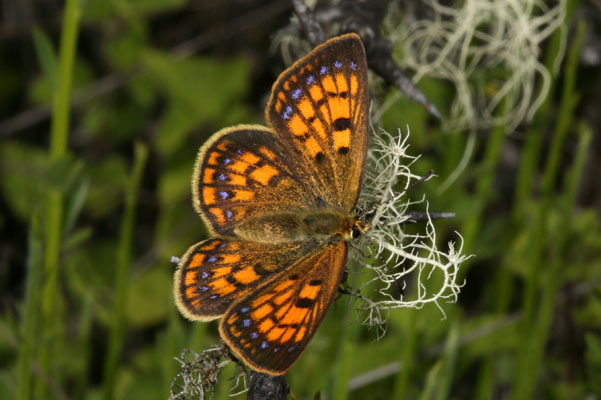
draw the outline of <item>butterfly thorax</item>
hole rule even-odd
[[[301,240],[314,239],[327,239],[340,236],[340,240],[347,240],[351,238],[353,228],[355,224],[355,219],[352,215],[333,208],[320,208],[313,210],[306,210],[275,212],[258,215],[245,219],[235,230],[236,235],[248,241],[263,243],[287,243]]]

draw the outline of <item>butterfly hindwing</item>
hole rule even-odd
[[[315,333],[336,293],[343,274],[347,253],[347,245],[344,241],[328,244],[300,259],[277,278],[258,288],[229,308],[220,323],[220,334],[234,352],[255,370],[273,375],[280,375],[286,372],[301,354]]]
[[[192,320],[208,321],[222,316],[232,304],[248,295],[258,287],[276,277],[315,249],[314,242],[298,242],[283,244],[265,244],[221,238],[213,238],[193,245],[183,256],[175,276],[175,293],[176,303],[182,314]]]
[[[276,132],[303,158],[314,183],[314,190],[330,205],[350,211],[356,203],[360,188],[366,154],[368,133],[368,111],[367,68],[364,48],[357,34],[347,34],[335,38],[316,48],[281,74],[272,89],[271,97],[266,109],[266,119]]]

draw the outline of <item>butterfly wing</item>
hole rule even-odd
[[[283,375],[300,356],[319,326],[336,293],[343,274],[347,253],[347,244],[343,242],[329,243],[302,257],[275,279],[258,288],[229,308],[223,318],[219,327],[221,336],[236,354],[255,370],[273,375]]]
[[[175,275],[174,291],[177,306],[184,316],[192,320],[206,321],[218,318],[224,314],[228,308],[238,300],[248,295],[258,287],[275,278],[315,249],[316,243],[309,241],[275,245],[249,242],[222,238],[215,238],[203,241],[192,246],[183,256]]]
[[[225,236],[234,236],[234,229],[242,220],[276,210],[295,209],[305,209],[318,206],[318,199],[311,187],[311,182],[305,169],[291,152],[290,148],[284,143],[268,128],[256,125],[241,125],[221,130],[213,135],[201,149],[197,158],[192,184],[194,206],[213,232]]]
[[[266,110],[266,119],[278,134],[303,160],[313,181],[313,189],[329,206],[337,206],[349,212],[355,205],[359,194],[366,154],[368,134],[368,111],[367,68],[364,48],[357,34],[348,34],[331,39],[302,58],[281,74],[275,83]]]

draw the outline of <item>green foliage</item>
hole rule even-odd
[[[0,170],[0,186],[2,190],[3,198],[14,215],[23,221],[28,221],[35,208],[43,206],[39,197],[43,195],[48,176],[48,162],[45,154],[42,149],[22,143],[13,141],[5,141],[0,144],[0,162],[2,166]]]
[[[44,122],[0,140],[0,223],[4,269],[0,268],[2,295],[0,316],[0,398],[147,399],[166,398],[181,366],[176,360],[185,348],[200,353],[218,343],[216,323],[191,323],[180,316],[173,303],[172,291],[174,264],[169,261],[208,234],[190,203],[190,181],[197,150],[217,129],[240,123],[263,123],[261,97],[270,87],[254,82],[257,66],[275,73],[280,69],[261,61],[266,55],[247,50],[238,55],[229,41],[212,53],[182,57],[156,39],[155,28],[178,13],[190,13],[184,0],[68,1],[60,38],[54,28],[37,27],[30,30],[31,58],[38,64],[25,70],[4,54],[0,72],[0,108],[52,106],[52,123]],[[460,272],[466,280],[458,304],[443,304],[446,320],[435,307],[391,311],[384,338],[362,326],[352,303],[339,298],[309,346],[287,376],[296,398],[360,399],[531,398],[580,398],[601,396],[601,291],[601,224],[598,191],[588,203],[578,196],[598,173],[589,157],[599,131],[582,111],[600,106],[584,104],[588,82],[579,58],[584,32],[582,27],[568,37],[567,55],[551,82],[551,92],[531,120],[509,137],[507,124],[472,132],[447,132],[419,106],[387,90],[377,101],[390,105],[376,122],[390,132],[410,130],[411,154],[423,156],[414,164],[416,174],[434,169],[438,177],[409,190],[412,199],[427,194],[430,210],[456,212],[456,219],[435,221],[440,244],[462,233],[466,252],[474,255]],[[433,78],[423,78],[420,87],[445,115],[452,104],[455,89]],[[214,399],[226,399],[239,370],[228,364],[217,377]],[[550,39],[543,61],[551,72],[562,42],[559,32]],[[484,82],[505,76],[498,66],[475,74]],[[494,94],[498,87],[488,83],[485,95]],[[360,281],[368,276],[360,272],[349,279]],[[109,91],[98,82],[118,83]],[[569,16],[566,25],[576,28],[577,20]],[[467,165],[449,182],[461,162]],[[77,90],[76,107],[69,106]],[[494,112],[504,113],[502,102]]]

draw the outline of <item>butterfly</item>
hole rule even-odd
[[[360,192],[368,140],[368,117],[367,66],[364,48],[358,35],[352,33],[333,38],[319,46],[282,73],[275,82],[265,112],[268,127],[257,125],[240,125],[223,129],[214,134],[200,149],[193,174],[192,187],[194,207],[208,226],[212,237],[190,247],[182,257],[175,275],[174,290],[177,307],[189,320],[206,321],[220,318],[219,334],[236,355],[254,370],[273,375],[283,375],[300,356],[318,328],[338,290],[345,270],[349,240],[370,228],[352,213]]]

